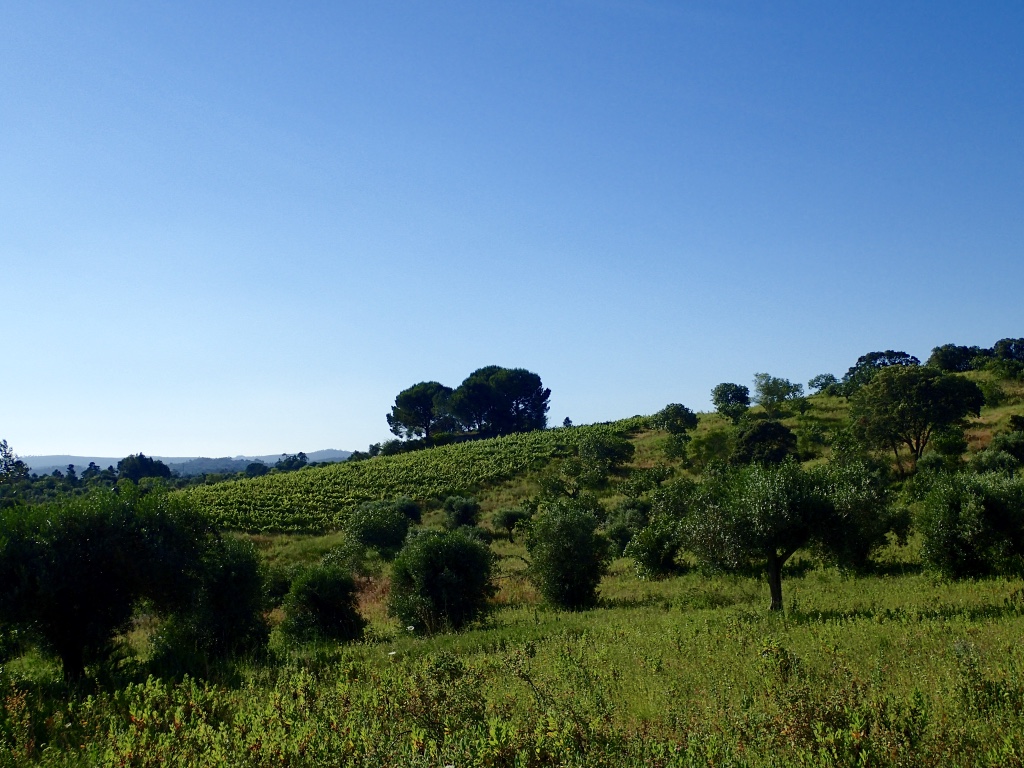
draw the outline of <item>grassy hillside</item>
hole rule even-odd
[[[399,455],[306,469],[296,472],[198,487],[183,491],[211,516],[219,527],[249,532],[326,531],[339,527],[347,512],[362,502],[406,496],[422,502],[460,493],[474,493],[542,468],[555,456],[563,453],[585,434],[595,432],[626,433],[637,428],[643,421],[625,420],[616,424],[546,430],[445,446]]]

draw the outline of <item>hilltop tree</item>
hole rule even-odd
[[[750,404],[749,389],[745,386],[733,383],[721,383],[712,389],[712,401],[717,411],[728,418],[736,425],[739,420],[748,409]]]
[[[931,367],[893,365],[878,372],[870,383],[859,390],[851,400],[851,413],[856,433],[870,445],[893,450],[900,473],[904,471],[899,452],[902,445],[908,448],[916,464],[935,433],[951,428],[963,428],[967,415],[977,416],[984,401],[983,393],[975,383],[954,374],[948,374]]]
[[[781,413],[785,403],[796,398],[803,397],[803,387],[786,379],[772,376],[766,373],[758,373],[754,375],[755,391],[754,402],[763,407],[767,416],[774,419]]]
[[[543,387],[540,377],[535,373],[522,369],[509,369],[496,366],[488,366],[473,372],[452,394],[449,401],[449,409],[468,431],[474,431],[483,436],[495,436],[546,428],[547,423],[546,414],[549,408],[550,390]]]
[[[398,394],[391,412],[386,418],[391,432],[401,438],[424,437],[428,443],[434,428],[444,417],[448,400],[452,393],[452,389],[435,381],[417,383]]]
[[[951,344],[946,344],[934,348],[925,364],[948,372],[964,372],[974,369],[975,361],[980,357],[984,358],[991,355],[991,350],[984,350],[976,346],[962,346]]]

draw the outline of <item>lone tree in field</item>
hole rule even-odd
[[[434,427],[445,418],[445,409],[452,392],[451,388],[434,381],[418,383],[404,390],[397,395],[394,405],[387,419],[391,432],[399,437],[411,438],[422,436],[429,442]]]
[[[860,388],[851,400],[851,414],[856,433],[868,444],[893,451],[899,471],[903,473],[904,469],[900,454],[900,447],[908,448],[916,466],[934,434],[953,428],[963,428],[967,415],[978,415],[984,399],[981,389],[973,382],[954,374],[948,374],[931,367],[893,365],[878,372],[870,383]]]
[[[774,466],[756,464],[726,471],[703,482],[693,494],[684,524],[684,545],[707,567],[726,570],[761,570],[766,574],[771,596],[770,610],[783,609],[782,572],[785,563],[801,548],[812,547],[835,560],[853,565],[861,564],[873,547],[882,541],[889,527],[884,495],[866,466],[831,467],[804,473],[793,461]]]
[[[740,419],[749,408],[750,404],[749,389],[745,386],[733,383],[721,383],[712,389],[712,401],[717,411],[731,420],[733,424],[738,423]]]

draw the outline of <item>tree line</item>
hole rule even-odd
[[[390,432],[396,436],[395,440],[371,445],[366,452],[357,451],[348,459],[357,461],[379,455],[389,455],[469,439],[486,438],[546,428],[550,390],[544,387],[539,375],[523,368],[508,368],[492,365],[475,370],[455,389],[435,381],[420,382],[401,391],[386,418]]]

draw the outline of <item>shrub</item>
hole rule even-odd
[[[731,458],[732,464],[779,464],[797,451],[797,439],[793,432],[780,422],[769,420],[758,420],[750,422],[740,430]]]
[[[996,435],[992,442],[990,448],[1002,451],[1011,455],[1020,463],[1024,463],[1024,429],[1007,433]]]
[[[416,632],[430,634],[447,629],[457,630],[483,615],[488,607],[488,598],[495,592],[492,580],[493,556],[486,544],[458,530],[445,532],[425,531],[410,538],[393,563],[389,613],[399,619],[403,625],[413,627]]]
[[[1007,475],[1013,475],[1020,463],[1013,455],[1005,451],[990,447],[972,456],[969,468],[978,473],[1001,473]]]
[[[659,518],[653,521],[634,536],[623,553],[634,560],[635,568],[638,576],[643,579],[660,579],[685,570],[675,560],[682,544],[682,535],[678,524],[664,518]]]
[[[344,530],[349,538],[365,547],[374,549],[385,559],[391,559],[401,547],[409,530],[410,518],[394,502],[369,502],[361,505],[354,510],[345,521]]]
[[[627,498],[610,513],[607,518],[604,532],[614,546],[614,553],[621,555],[635,535],[649,524],[651,502],[636,498]]]
[[[520,523],[531,518],[531,511],[520,507],[500,509],[494,516],[493,521],[495,527],[505,532],[509,540],[511,540],[515,527]]]
[[[104,658],[115,637],[128,628],[135,608],[144,598],[154,612],[165,615],[190,604],[201,579],[203,548],[209,532],[204,521],[179,497],[156,492],[144,495],[128,482],[117,493],[105,490],[35,508],[14,508],[3,511],[0,521],[0,623],[30,631],[35,638],[61,658],[66,680],[81,679],[87,662]]]
[[[960,473],[939,478],[926,496],[917,523],[923,537],[922,556],[926,563],[946,576],[955,578],[1005,573],[1020,574],[1024,549],[1024,480],[994,474],[978,475]]]
[[[445,514],[445,527],[451,530],[464,526],[475,526],[479,520],[480,507],[477,501],[470,497],[452,496],[444,499],[443,506]]]
[[[263,612],[267,606],[266,581],[261,561],[251,542],[234,538],[217,538],[211,542],[203,556],[200,587],[193,602],[185,609],[173,615],[164,625],[155,641],[154,660],[167,671],[200,673],[211,659],[224,659],[255,651],[266,643],[269,631]]]
[[[591,505],[567,499],[553,503],[533,520],[527,541],[527,547],[531,560],[529,571],[531,579],[546,600],[557,607],[575,610],[589,607],[596,603],[596,590],[610,559],[609,540],[597,532],[598,522]]]
[[[327,639],[344,642],[359,639],[366,623],[356,609],[356,589],[353,577],[338,566],[320,564],[306,569],[294,580],[283,605],[285,616],[282,628],[287,635],[299,640]]]

